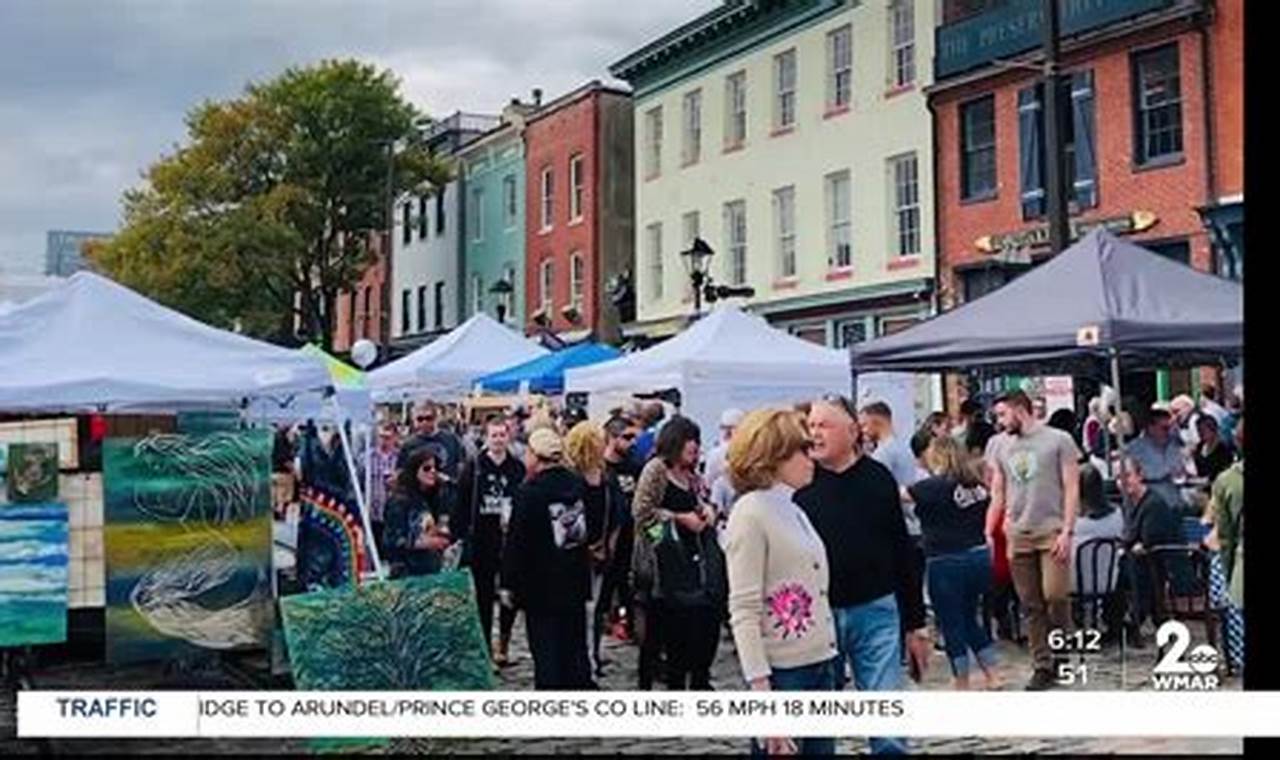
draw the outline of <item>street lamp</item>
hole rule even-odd
[[[680,254],[688,273],[693,290],[696,320],[700,315],[703,286],[709,283],[710,279],[709,271],[710,259],[715,253],[702,238],[696,237],[692,243],[691,247]]]
[[[504,278],[500,278],[489,288],[488,293],[500,296],[496,308],[499,323],[504,325],[507,308],[507,299],[514,291],[513,284]]]

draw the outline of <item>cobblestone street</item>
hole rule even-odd
[[[361,750],[371,752],[475,754],[574,754],[597,753],[632,754],[679,754],[739,753],[746,750],[740,738],[546,739],[397,739]],[[1218,754],[1242,752],[1241,739],[1199,739],[1164,737],[1101,738],[1097,737],[1051,738],[940,737],[913,740],[917,751],[933,753],[1127,753]],[[316,749],[317,743],[297,739],[170,740],[54,741],[49,744],[55,752],[85,754],[126,752],[130,754],[175,753],[305,753]],[[78,665],[52,668],[37,674],[39,688],[182,688],[167,680],[154,668],[111,669],[104,666]],[[1128,652],[1128,667],[1122,667],[1117,648],[1111,648],[1091,663],[1087,688],[1093,690],[1146,689],[1155,656],[1153,647]],[[604,650],[609,663],[599,685],[608,691],[634,688],[636,647],[605,638]],[[522,617],[518,622],[513,647],[514,663],[499,674],[500,688],[524,691],[532,689],[532,662],[524,643]],[[1010,642],[1000,642],[1003,674],[1010,689],[1020,689],[1029,672],[1026,651]],[[713,672],[713,685],[724,690],[739,688],[737,666],[730,638],[723,638]],[[936,652],[922,689],[937,690],[949,689],[949,677],[943,653]],[[5,693],[0,714],[0,743],[10,744],[15,731],[13,694]],[[865,740],[847,737],[837,746],[842,754],[865,753]],[[208,678],[190,688],[244,688],[240,684]],[[5,747],[5,752],[34,753],[42,749],[36,742],[21,742]],[[1224,688],[1240,689],[1239,677],[1225,680]]]

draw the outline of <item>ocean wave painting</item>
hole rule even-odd
[[[68,578],[68,523],[67,506],[55,503],[0,504],[0,647],[58,643],[65,642],[67,637]]]
[[[198,650],[223,650],[264,647],[274,622],[270,585],[270,525],[271,519],[270,462],[271,440],[266,431],[213,433],[205,435],[157,435],[141,439],[108,439],[103,445],[106,585],[107,660],[117,663],[169,659]]]

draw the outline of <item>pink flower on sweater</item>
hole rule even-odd
[[[785,583],[766,598],[769,614],[775,619],[774,628],[780,628],[784,639],[794,635],[798,637],[806,633],[813,623],[812,598],[808,591],[799,583]]]

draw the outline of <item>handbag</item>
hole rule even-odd
[[[692,554],[682,540],[674,523],[667,521],[663,526],[663,535],[654,548],[658,566],[662,597],[672,606],[687,608],[711,608],[722,604],[727,597],[727,579],[723,554],[714,538],[714,531],[706,529],[694,535],[697,550]],[[713,533],[710,541],[707,537],[708,532]]]

